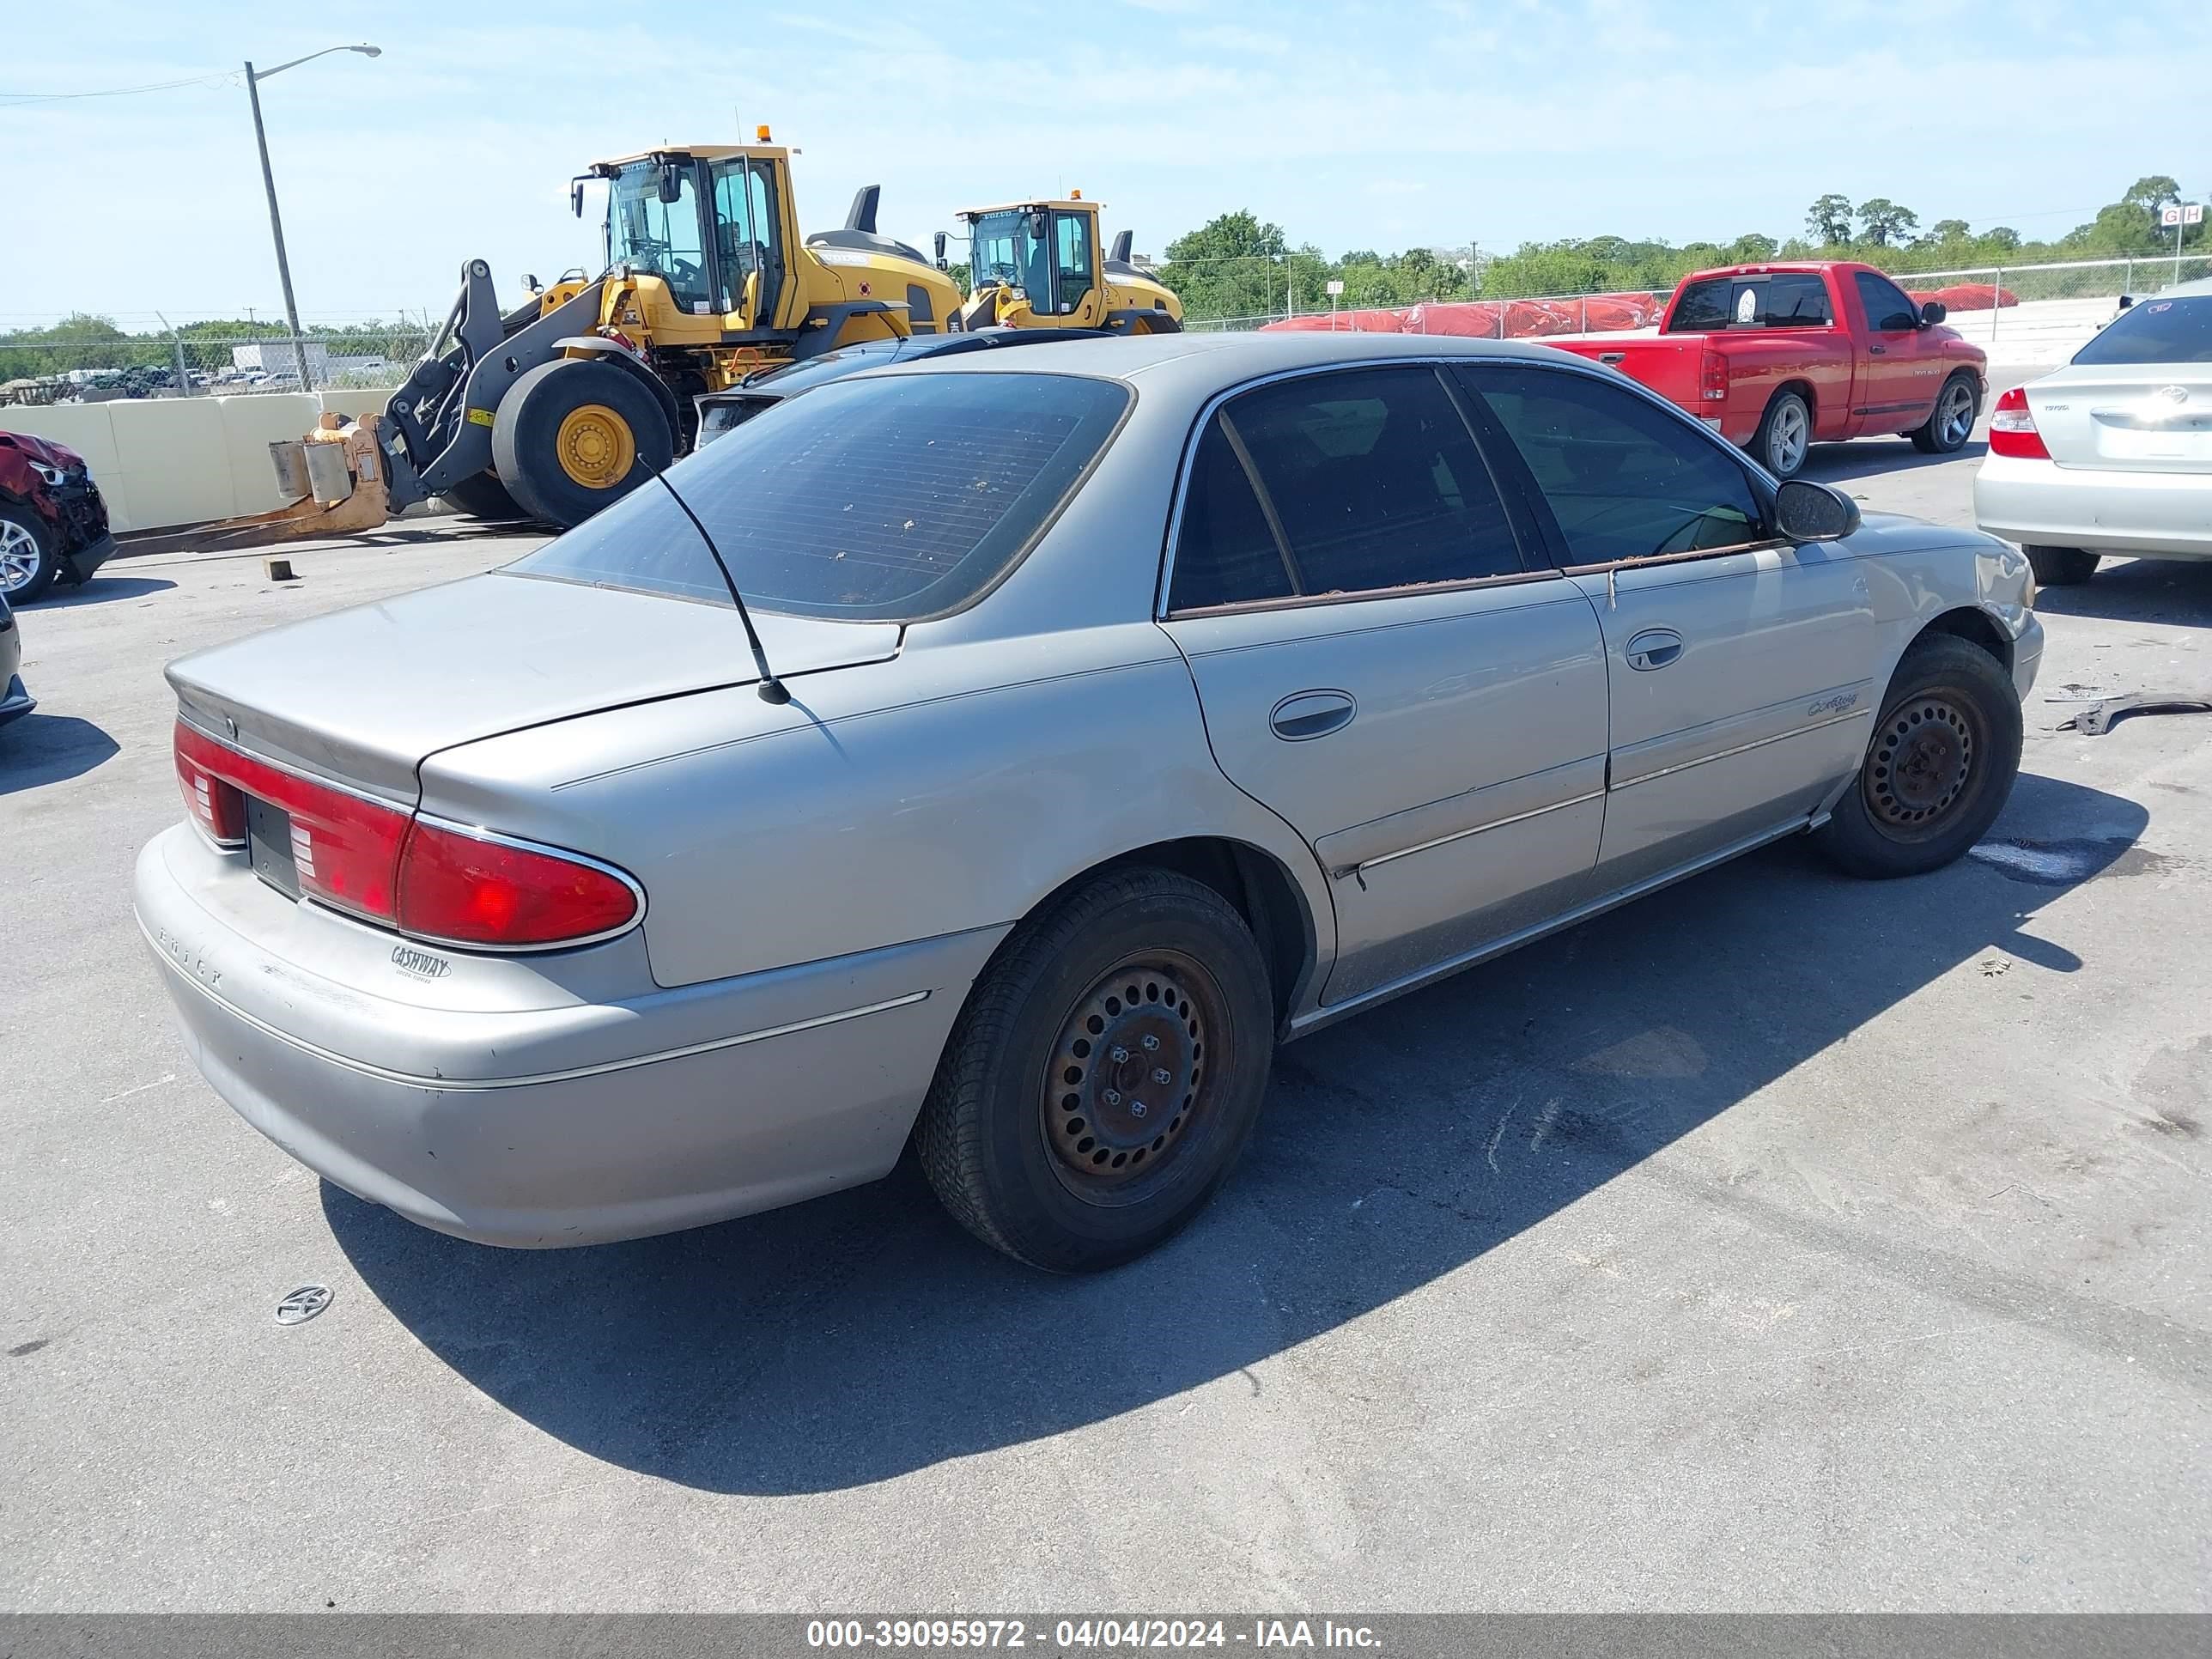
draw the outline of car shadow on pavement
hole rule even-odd
[[[76,716],[46,714],[35,711],[0,729],[0,796],[59,781],[90,772],[118,752],[118,745],[99,726]]]
[[[2212,626],[2212,561],[2116,558],[2102,562],[2090,581],[2075,586],[2039,587],[2035,601],[2037,611],[2058,615],[2197,627]]]
[[[1905,438],[1813,445],[1799,476],[1823,482],[1837,483],[1966,461],[1978,461],[1986,450],[1986,443],[1978,437],[1950,454],[1922,453]]]
[[[176,587],[174,581],[149,577],[96,574],[93,580],[81,586],[52,589],[37,605],[35,612],[71,609],[140,597]]]
[[[2134,802],[2069,783],[2024,775],[1990,841],[2046,855],[1960,864],[1920,880],[1866,884],[1838,877],[1802,841],[1771,848],[1291,1046],[1280,1054],[1265,1115],[1243,1163],[1206,1213],[1170,1246],[1121,1270],[1089,1279],[1048,1278],[972,1242],[937,1206],[909,1158],[889,1181],[766,1215],[637,1243],[535,1254],[484,1249],[431,1233],[325,1183],[321,1201],[337,1240],[369,1291],[437,1357],[490,1399],[566,1444],[616,1465],[702,1490],[781,1495],[847,1488],[1085,1425],[1173,1397],[1252,1367],[1468,1265],[1698,1128],[1943,975],[1997,951],[2064,975],[2084,964],[2033,931],[2035,911],[2082,880],[2128,878],[2145,814]]]

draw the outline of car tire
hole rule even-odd
[[[58,540],[53,530],[29,508],[0,502],[0,592],[11,605],[24,605],[40,598],[56,580],[61,567]]]
[[[529,517],[500,479],[488,470],[447,486],[440,492],[443,499],[459,513],[482,520],[496,521],[522,520]]]
[[[2009,795],[2018,769],[2024,726],[2018,694],[2008,673],[1987,651],[1953,635],[1926,635],[1909,647],[1893,677],[1863,764],[1816,838],[1825,853],[1846,872],[1863,878],[1883,878],[1923,873],[1952,863],[1984,835]]]
[[[1778,479],[1788,479],[1801,471],[1809,453],[1813,431],[1812,410],[1803,397],[1798,392],[1786,391],[1777,392],[1768,404],[1753,437],[1749,453]]]
[[[560,529],[572,527],[617,501],[672,463],[676,436],[654,390],[629,368],[587,358],[562,358],[536,366],[520,377],[499,402],[493,430],[493,465],[501,483],[529,515]]]
[[[1093,877],[1055,899],[1009,936],[975,986],[948,1042],[915,1131],[921,1164],[944,1206],[976,1237],[1018,1261],[1050,1272],[1085,1273],[1118,1266],[1158,1246],[1191,1221],[1224,1180],[1257,1120],[1272,1060],[1275,1026],[1267,968],[1244,918],[1214,889],[1161,868],[1130,867]],[[1161,1090],[1151,1103],[1139,1091]]]
[[[2023,549],[2039,586],[2061,586],[2084,584],[2094,575],[2100,562],[2100,556],[2094,551],[2081,549],[2027,544]]]
[[[1923,453],[1951,454],[1964,448],[1979,414],[1980,393],[1974,375],[1960,372],[1947,379],[1927,421],[1907,434],[1916,449]]]

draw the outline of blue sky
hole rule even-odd
[[[139,95],[0,104],[0,153],[21,169],[0,250],[0,327],[88,308],[133,320],[277,311],[278,295],[239,60],[270,64],[342,40],[370,40],[383,57],[332,56],[286,73],[262,89],[302,314],[336,320],[446,305],[465,257],[489,257],[504,295],[522,274],[595,261],[596,237],[568,216],[566,180],[589,159],[671,142],[727,141],[762,120],[796,147],[801,219],[810,230],[837,223],[857,185],[884,185],[884,228],[921,244],[962,205],[1079,185],[1149,252],[1218,211],[1245,205],[1328,251],[1616,234],[1674,240],[1796,232],[1814,195],[1889,196],[1921,213],[2056,235],[2145,172],[2174,173],[2192,196],[2212,192],[2212,9],[2197,1],[1773,0],[1406,0],[1372,5],[1122,0],[975,7],[615,6],[559,0],[495,8],[392,0],[343,7],[84,0],[69,6],[9,9],[0,94],[76,93],[232,72],[228,79]],[[687,34],[648,26],[686,16],[708,20]]]

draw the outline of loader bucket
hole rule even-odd
[[[300,440],[271,443],[269,449],[281,493],[297,498],[273,511],[204,526],[177,539],[194,550],[231,550],[353,534],[379,527],[390,519],[385,465],[376,434],[380,417],[373,414],[352,419],[325,412],[317,428]]]

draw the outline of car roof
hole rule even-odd
[[[994,353],[957,354],[898,362],[867,371],[869,376],[975,372],[1086,375],[1127,380],[1164,388],[1185,384],[1227,384],[1265,374],[1334,363],[1438,357],[1559,362],[1564,354],[1539,345],[1443,336],[1285,331],[1159,334],[1129,337],[1056,341],[1038,344],[1006,357]]]
[[[2212,295],[2212,276],[2167,286],[2143,297],[2153,298],[2195,297]]]

